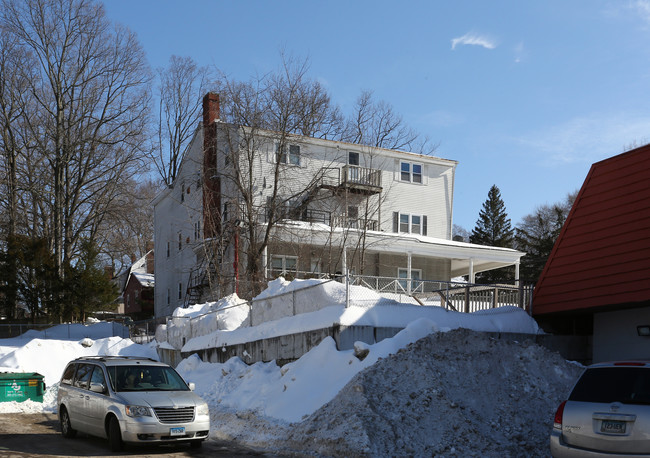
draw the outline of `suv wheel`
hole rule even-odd
[[[76,436],[77,431],[72,428],[71,425],[69,415],[65,407],[61,405],[59,414],[60,420],[60,424],[61,430],[63,437],[68,438],[72,438]]]
[[[119,423],[116,417],[112,416],[109,421],[108,430],[108,438],[111,451],[116,452],[123,450],[124,445],[121,437],[121,433]]]

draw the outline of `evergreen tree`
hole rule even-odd
[[[475,244],[499,247],[512,248],[514,243],[514,232],[498,187],[494,184],[488,192],[488,196],[479,214],[479,218],[470,236],[470,242]],[[487,283],[491,284],[495,283],[512,282],[514,278],[514,268],[511,266],[505,268],[483,272],[476,274],[476,281],[479,283]]]
[[[75,318],[83,321],[88,313],[110,306],[119,295],[116,286],[106,274],[99,261],[99,251],[94,243],[85,239],[81,244],[82,253],[74,266],[68,266],[65,278],[62,311],[62,315],[73,322]]]

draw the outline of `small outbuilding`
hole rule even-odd
[[[126,281],[123,294],[124,306],[124,314],[135,321],[152,318],[154,314],[154,289],[155,285],[154,270],[154,251],[152,249],[143,257],[134,263],[130,268]]]
[[[593,164],[581,188],[535,288],[532,311],[533,315],[544,330],[557,335],[581,335],[591,338],[593,362],[619,359],[650,358],[650,145],[646,145]]]

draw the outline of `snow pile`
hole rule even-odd
[[[381,358],[353,377],[331,400],[308,416],[294,423],[279,421],[277,417],[295,417],[311,408],[287,404],[282,398],[296,398],[312,406],[337,389],[336,376],[321,378],[334,365],[344,374],[345,367],[363,364],[349,352],[340,352],[334,362],[331,342],[325,342],[304,357],[306,361],[284,370],[261,362],[249,368],[236,359],[222,365],[208,365],[191,359],[184,363],[196,376],[212,366],[218,367],[216,381],[197,389],[211,404],[213,436],[280,453],[297,453],[324,456],[502,456],[548,456],[548,440],[555,410],[582,370],[581,366],[564,360],[558,355],[532,343],[500,340],[469,330],[459,329],[446,333],[430,334],[392,355]],[[380,344],[370,345],[369,359],[376,353],[383,353]],[[256,383],[263,374],[268,382],[260,386]],[[317,373],[309,373],[307,364]],[[327,368],[322,371],[317,370],[321,364]]]

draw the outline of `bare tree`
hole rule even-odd
[[[131,182],[124,193],[114,200],[103,223],[105,227],[100,231],[101,237],[98,244],[104,257],[109,259],[111,265],[116,273],[121,271],[137,259],[142,257],[152,248],[150,244],[153,240],[154,231],[153,224],[153,208],[151,203],[160,188],[152,180],[147,180],[141,183]]]
[[[152,158],[157,170],[163,181],[168,186],[172,184],[176,176],[185,149],[201,116],[201,97],[206,91],[210,77],[210,73],[207,67],[200,67],[191,57],[181,57],[173,55],[170,59],[168,67],[158,70],[159,84],[159,97],[158,144]]]
[[[35,153],[43,157],[52,177],[44,185],[46,201],[34,204],[34,211],[44,212],[40,219],[51,226],[50,237],[59,274],[63,276],[63,266],[70,263],[78,249],[80,239],[95,240],[107,210],[121,191],[123,183],[139,171],[148,119],[147,109],[149,98],[147,87],[149,76],[143,52],[134,34],[125,28],[111,26],[106,17],[102,5],[90,0],[3,0],[2,28],[25,52],[33,56],[35,68],[18,67],[14,71],[25,75],[34,70],[38,77],[29,79],[26,95],[36,104],[37,112],[24,114],[23,120],[28,128]]]
[[[350,142],[364,145],[391,149],[412,151],[421,154],[432,154],[438,146],[431,143],[427,138],[423,137],[405,124],[401,115],[397,114],[391,105],[384,101],[375,100],[372,91],[363,91],[357,99],[353,115],[348,120],[344,140]]]
[[[276,224],[287,216],[285,209],[308,194],[316,177],[309,177],[303,187],[290,186],[287,180],[287,165],[300,160],[299,154],[291,149],[298,135],[307,135],[315,137],[339,136],[342,128],[342,120],[338,108],[331,104],[329,95],[319,83],[307,77],[308,63],[284,58],[279,71],[245,82],[238,82],[222,76],[219,86],[221,108],[221,119],[230,123],[235,128],[226,128],[221,133],[226,145],[227,166],[219,169],[224,196],[230,196],[230,200],[224,202],[230,209],[229,221],[225,221],[224,215],[216,215],[224,240],[236,240],[234,250],[245,252],[243,262],[246,278],[254,282],[263,280],[262,258]],[[270,158],[265,153],[269,148],[273,151]],[[237,242],[241,235],[242,243]],[[264,191],[260,198],[260,190]]]

